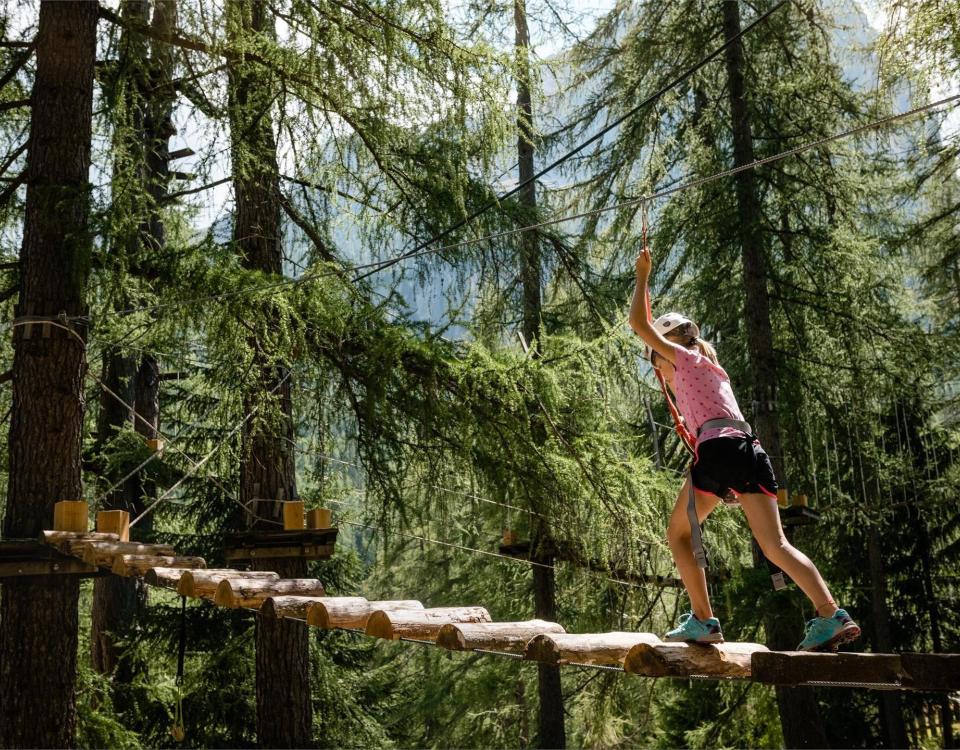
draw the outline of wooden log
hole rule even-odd
[[[90,533],[68,532],[52,530],[45,530],[41,532],[40,541],[53,547],[59,551],[69,555],[68,547],[70,543],[80,540],[89,541],[109,541],[116,542],[120,540],[117,534],[105,533]]]
[[[660,639],[655,634],[635,632],[611,632],[594,634],[542,634],[531,639],[524,650],[524,659],[552,665],[579,664],[621,666],[626,655],[632,647],[640,643],[659,643]]]
[[[268,617],[279,618],[293,618],[306,621],[310,607],[324,597],[298,596],[277,596],[264,599],[259,611]]]
[[[626,672],[653,677],[688,677],[692,675],[749,678],[751,674],[751,660],[754,653],[767,651],[766,647],[761,644],[733,642],[710,644],[662,643],[640,643],[630,649],[624,660],[624,668]]]
[[[527,644],[532,638],[545,633],[565,633],[564,628],[559,624],[541,620],[531,620],[520,622],[473,623],[449,623],[442,626],[437,637],[437,645],[450,650],[459,651],[478,649],[522,654]]]
[[[114,574],[126,577],[142,577],[150,568],[165,567],[194,568],[204,568],[206,564],[204,559],[200,557],[187,557],[122,554],[115,557],[111,570]]]
[[[317,601],[308,611],[308,624],[323,629],[332,629],[336,628],[365,630],[369,616],[376,611],[393,611],[397,610],[418,611],[425,610],[421,602],[413,600],[379,601],[369,601],[362,597],[328,597]]]
[[[369,636],[395,640],[405,638],[435,641],[443,624],[464,622],[468,623],[491,622],[491,617],[484,607],[444,607],[419,610],[375,610],[368,618],[365,632]]]
[[[271,571],[243,571],[232,569],[203,569],[199,570],[185,571],[179,579],[177,593],[183,596],[213,600],[218,584],[227,578],[253,580],[275,581],[279,580],[279,575]]]
[[[143,578],[144,582],[152,586],[156,586],[176,590],[180,579],[184,573],[188,572],[188,569],[181,568],[159,567],[154,567],[149,569],[144,573]]]
[[[110,542],[78,540],[68,543],[69,554],[79,557],[89,564],[98,566],[111,567],[116,556],[122,554],[164,556],[176,556],[176,551],[171,545],[161,544],[143,544],[127,542]]]
[[[325,591],[322,584],[314,579],[286,579],[276,580],[236,579],[226,578],[219,582],[213,599],[217,605],[229,608],[259,608],[266,598],[286,595],[316,597],[324,597]]]

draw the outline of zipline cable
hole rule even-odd
[[[436,235],[418,245],[408,252],[387,261],[382,266],[353,278],[356,282],[408,258],[418,256],[427,248],[480,216],[506,199],[514,195],[607,134],[626,120],[657,100],[666,93],[689,78],[752,30],[764,22],[790,0],[782,0],[780,2],[746,26],[739,32],[679,76],[663,86],[620,117],[571,150],[562,155],[527,179],[520,181],[514,188],[484,204],[473,212]]]

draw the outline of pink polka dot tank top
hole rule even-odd
[[[740,420],[744,419],[732,390],[729,377],[723,368],[715,364],[697,350],[674,345],[675,362],[674,389],[677,407],[684,419],[688,429],[696,436],[703,423],[711,419],[724,418]],[[747,437],[744,432],[728,427],[707,429],[697,437],[697,445],[707,440],[719,437]]]

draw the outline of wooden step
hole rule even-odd
[[[661,643],[641,643],[633,646],[624,659],[624,668],[626,672],[652,677],[688,677],[692,675],[706,675],[714,677],[726,677],[749,678],[751,674],[751,658],[754,653],[768,650],[765,646],[753,643],[730,642],[711,644]]]
[[[468,623],[491,622],[491,617],[484,607],[443,607],[420,610],[376,610],[368,617],[365,633],[370,636],[395,640],[401,638],[435,641],[443,625],[450,623]]]
[[[143,575],[144,582],[149,585],[176,590],[180,579],[184,573],[188,572],[188,569],[181,568],[161,567],[149,568]]]
[[[243,571],[232,569],[203,569],[186,571],[180,576],[177,588],[177,593],[183,596],[214,600],[216,590],[220,582],[226,579],[276,581],[280,578],[277,573],[270,571]]]
[[[323,585],[316,579],[293,579],[265,580],[237,579],[225,578],[218,583],[214,598],[215,604],[228,608],[259,608],[266,598],[289,595],[315,597],[322,597],[326,594]]]
[[[324,598],[322,597],[288,595],[290,596],[278,596],[265,598],[260,608],[260,612],[266,616],[277,618],[292,618],[306,621],[310,607]]]
[[[612,632],[589,634],[540,634],[529,641],[524,652],[524,659],[554,665],[571,663],[595,665],[622,666],[623,661],[630,649],[638,644],[649,643],[661,643],[660,639],[654,634],[634,632]]]
[[[88,564],[105,567],[112,567],[115,556],[122,554],[164,556],[176,556],[176,551],[171,545],[161,544],[144,544],[132,542],[113,542],[78,540],[69,543],[70,553],[83,559]]]
[[[365,630],[370,616],[374,611],[421,611],[425,609],[421,602],[413,600],[397,600],[369,601],[362,597],[328,597],[316,602],[308,611],[308,622],[312,626],[324,629],[342,628],[347,629]]]
[[[69,543],[77,541],[104,541],[119,542],[119,535],[111,533],[85,532],[87,533],[76,532],[70,532],[50,530],[45,530],[41,532],[40,541],[51,546],[64,553],[69,555]]]
[[[115,557],[111,570],[114,574],[126,577],[139,577],[145,575],[151,568],[166,567],[191,568],[204,568],[206,564],[204,559],[200,557],[188,557],[120,554]]]
[[[545,633],[565,633],[564,628],[558,624],[542,620],[532,620],[519,622],[476,623],[448,623],[442,626],[438,634],[436,642],[438,646],[455,651],[464,651],[478,649],[522,654],[527,644],[532,638]]]

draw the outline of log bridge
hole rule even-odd
[[[203,558],[177,556],[170,547],[121,541],[116,534],[47,531],[25,551],[22,541],[16,551],[9,541],[0,543],[0,576],[65,574],[88,575],[107,574],[141,578],[145,583],[225,607],[250,609],[267,618],[292,618],[323,630],[346,629],[380,639],[416,641],[449,650],[499,654],[548,665],[612,669],[647,677],[732,679],[787,686],[832,686],[871,689],[931,691],[960,691],[960,654],[898,654],[771,652],[761,644],[732,642],[708,645],[663,642],[652,633],[623,632],[571,634],[557,623],[543,621],[493,622],[488,610],[478,606],[428,608],[416,600],[371,601],[359,596],[327,596],[321,582],[311,579],[281,579],[275,572],[207,569]],[[13,557],[33,554],[29,565]],[[302,554],[303,539],[291,546]],[[333,542],[328,533],[324,546]]]

